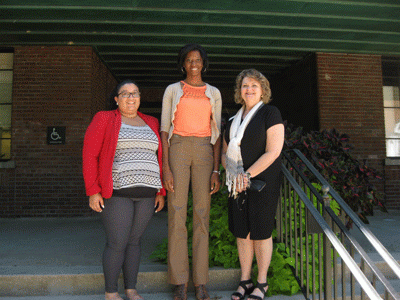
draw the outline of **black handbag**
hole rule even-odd
[[[266,182],[262,180],[256,179],[251,179],[250,184],[250,185],[248,188],[248,190],[255,191],[259,192],[262,191],[266,184]],[[237,206],[239,210],[243,210],[244,207],[248,197],[246,190],[240,193],[239,193],[236,199]]]
[[[250,184],[249,190],[250,188],[250,190],[259,192],[262,191],[266,184],[266,182],[262,180],[256,179],[251,179]]]
[[[265,187],[266,183],[264,181],[256,179],[252,179],[251,182],[250,186],[248,189],[252,191],[256,191],[259,192]],[[243,210],[244,207],[248,197],[246,190],[240,193],[239,193],[236,199],[237,206],[239,210]]]

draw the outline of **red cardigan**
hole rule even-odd
[[[87,197],[99,193],[105,198],[111,198],[113,190],[112,169],[119,133],[121,126],[121,115],[118,109],[110,111],[100,111],[94,117],[87,130],[84,138],[83,153],[83,174]],[[159,122],[155,117],[149,116],[138,112],[138,114],[144,121],[156,134],[159,142],[158,153],[158,160],[160,168],[160,174],[162,177],[162,149],[159,131]],[[158,194],[162,195],[166,195],[166,191],[163,187]]]

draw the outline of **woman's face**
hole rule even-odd
[[[185,69],[188,76],[196,76],[201,75],[201,72],[203,68],[203,60],[201,56],[199,51],[195,50],[193,50],[187,54],[183,64],[184,69]]]
[[[138,87],[134,84],[129,83],[122,86],[119,91],[117,96],[115,98],[116,103],[118,104],[118,108],[121,113],[121,114],[125,115],[136,114],[138,109],[140,105],[140,95]]]
[[[258,103],[261,99],[262,93],[262,88],[260,82],[255,79],[249,77],[245,77],[242,82],[241,89],[241,95],[247,106],[253,106]]]

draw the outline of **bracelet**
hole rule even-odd
[[[220,176],[220,171],[214,170],[213,169],[213,173],[218,173]]]
[[[251,174],[249,172],[245,172],[245,176],[247,177],[248,181],[247,189],[248,188],[250,188],[251,184]]]

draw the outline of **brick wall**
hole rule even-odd
[[[385,182],[375,182],[380,190],[386,192],[387,208],[400,208],[399,195],[400,189],[399,168],[395,166],[385,166],[384,161],[386,157],[382,83],[382,72],[381,57],[376,55],[356,55],[346,54],[316,53],[319,108],[320,129],[336,128],[339,132],[348,134],[354,147],[353,154],[357,159],[366,161],[368,165],[382,172],[385,176]]]
[[[382,161],[385,157],[385,141],[382,82],[382,73],[380,56],[372,55],[362,55],[328,54],[317,53],[317,68],[318,84],[320,128],[335,128],[340,132],[345,132],[350,135],[352,143],[355,147],[354,154],[361,159],[365,158]]]
[[[91,214],[85,195],[81,167],[81,153],[84,133],[96,109],[103,108],[102,103],[116,82],[90,47],[66,47],[15,47],[14,59],[12,126],[12,159],[16,165],[15,170],[0,169],[0,178],[9,185],[8,199],[1,199],[9,204],[7,209],[0,210],[0,217],[20,217],[75,216]],[[48,145],[46,135],[48,126],[66,126],[66,141],[64,145]]]
[[[105,100],[116,85],[116,81],[97,55],[93,55],[91,73],[90,77],[91,79],[91,91],[92,99],[90,109],[91,117],[97,112],[106,108],[105,104]]]
[[[387,205],[390,208],[396,209],[400,209],[400,166],[396,165],[386,165],[385,168],[385,189]]]
[[[14,213],[14,203],[15,181],[15,168],[9,168],[5,169],[0,169],[0,204],[2,208],[0,211],[0,214],[4,216],[12,216]]]

